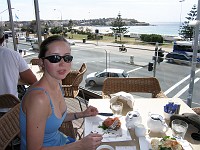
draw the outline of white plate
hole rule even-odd
[[[151,145],[151,138],[147,137],[139,137],[139,141],[140,147],[141,150],[148,150],[152,148]],[[186,140],[177,140],[182,146],[184,150],[192,150],[192,148],[188,141]]]
[[[125,124],[125,117],[120,117],[121,124],[121,128],[119,130],[115,131],[115,130],[109,133],[110,134],[105,133],[103,136],[103,138],[102,142],[106,142],[121,141],[125,141],[132,140],[129,132],[127,129],[126,125]],[[92,132],[99,132],[97,133],[102,134],[107,131],[102,129],[97,126],[102,125],[102,122],[107,118],[109,117],[101,116],[94,116],[96,117],[91,117],[87,118],[87,121],[85,121],[85,136],[86,136]]]
[[[96,150],[106,149],[110,150],[114,150],[114,148],[108,145],[100,145],[99,148],[98,146]]]
[[[118,137],[122,136],[122,128],[121,128],[117,130],[108,131],[101,128],[98,126],[102,126],[102,121],[98,122],[92,122],[92,131],[95,132],[99,133],[100,134],[105,134],[103,136],[104,138],[113,137]]]

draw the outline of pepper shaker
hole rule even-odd
[[[177,110],[176,108],[175,114],[179,114],[180,110],[180,106],[182,106],[178,103],[174,103],[177,105]]]

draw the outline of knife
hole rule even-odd
[[[113,113],[98,113],[98,115],[107,116],[113,116]]]

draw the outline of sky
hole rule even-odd
[[[38,0],[40,13],[40,19],[49,20],[60,20],[62,17],[62,20],[70,20],[68,19],[77,20],[91,19],[108,18],[116,18],[120,12],[122,18],[135,19],[141,22],[146,22],[150,23],[155,22],[180,22],[186,20],[185,18],[190,11],[194,4],[198,5],[198,0]],[[34,0],[10,0],[12,9],[13,19],[15,21],[28,21],[35,20]],[[9,20],[7,8],[8,8],[7,4],[7,0],[0,0],[0,21],[7,21]]]

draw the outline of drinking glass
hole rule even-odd
[[[188,124],[184,121],[182,120],[176,119],[172,121],[172,136],[179,139],[184,139],[185,133],[186,133],[188,128]]]
[[[111,103],[111,108],[113,112],[114,116],[121,116],[122,115],[123,103],[118,101]]]

